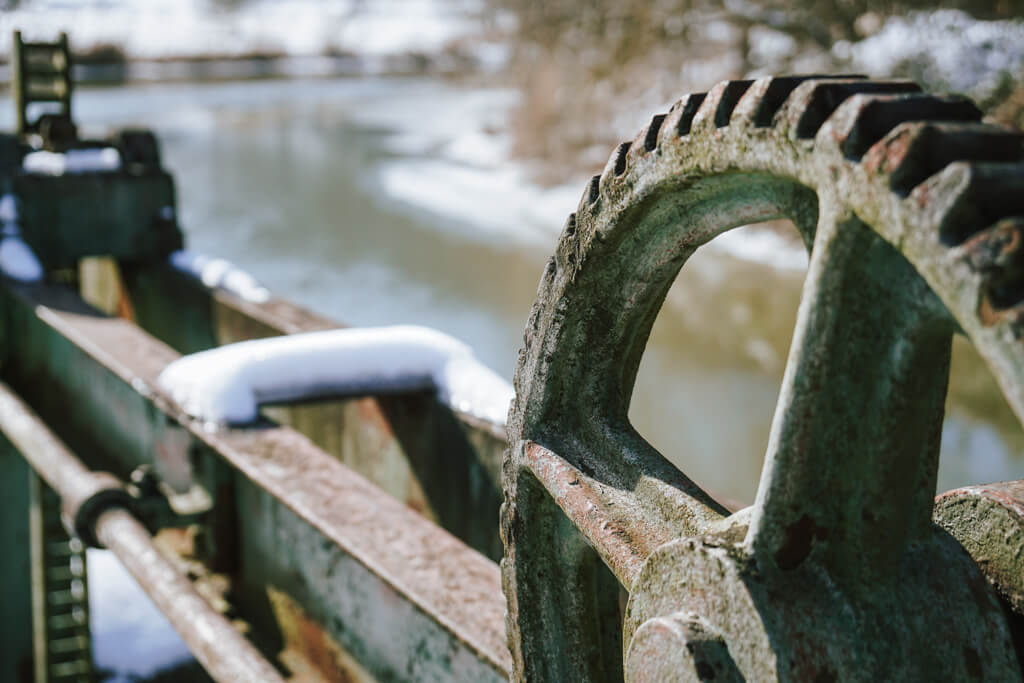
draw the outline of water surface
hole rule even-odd
[[[160,134],[165,162],[177,178],[181,219],[191,248],[228,258],[251,271],[276,293],[351,325],[414,323],[433,326],[467,341],[487,364],[510,378],[542,267],[553,248],[564,217],[574,208],[578,194],[559,188],[547,191],[532,185],[523,166],[506,163],[505,119],[517,96],[510,90],[423,79],[275,80],[207,85],[154,85],[80,91],[76,114],[87,131],[128,124],[152,126]],[[685,267],[657,321],[638,380],[630,415],[639,430],[695,480],[730,498],[749,502],[755,490],[799,298],[802,272],[737,258],[733,250],[705,247]],[[982,364],[958,342],[943,442],[939,490],[964,484],[1024,477],[1024,437]]]

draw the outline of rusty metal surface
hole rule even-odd
[[[936,498],[934,516],[935,521],[957,539],[971,555],[989,581],[1016,614],[1024,617],[1024,519],[1024,481],[1012,481],[960,488],[947,492]]]
[[[201,462],[207,453],[230,469],[229,489],[215,498],[235,502],[234,522],[227,527],[235,545],[233,575],[245,600],[238,605],[241,612],[258,612],[269,585],[289,595],[335,642],[349,652],[374,676],[391,679],[483,681],[505,679],[510,666],[501,626],[504,609],[497,566],[421,516],[384,493],[293,430],[267,422],[244,430],[212,430],[187,418],[154,388],[157,373],[178,354],[126,321],[99,316],[69,291],[48,285],[28,286],[0,286],[0,308],[13,335],[3,337],[4,375],[42,415],[60,415],[61,437],[95,461],[109,463],[117,474],[153,459],[154,447],[170,423],[183,425]]]
[[[288,425],[399,500],[433,520],[478,551],[497,561],[503,551],[496,524],[501,500],[500,471],[505,442],[505,428],[451,411],[428,392],[407,395],[340,399],[265,408],[263,412],[277,422]],[[279,298],[260,303],[247,302],[225,291],[207,287],[168,266],[151,266],[143,268],[126,268],[126,282],[139,325],[183,354],[253,338],[337,328],[339,324]]]
[[[96,533],[102,543],[113,552],[178,632],[192,653],[214,680],[223,683],[250,683],[256,681],[271,683],[284,683],[281,675],[225,617],[214,610],[196,590],[192,583],[161,555],[145,528],[124,508],[110,508],[101,513],[96,522]]]
[[[962,547],[930,522],[952,333],[963,330],[990,365],[1015,412],[1024,418],[1023,269],[1016,256],[1014,218],[1024,214],[1024,151],[1019,133],[975,123],[979,111],[965,100],[924,96],[913,83],[811,77],[724,82],[705,94],[687,97],[616,150],[582,195],[543,274],[515,375],[516,397],[508,427],[510,450],[504,466],[503,581],[509,607],[507,626],[517,680],[615,680],[623,675],[636,680],[659,678],[651,642],[688,639],[667,622],[696,618],[721,637],[732,665],[746,680],[1021,680],[1009,625],[997,598]],[[812,254],[755,505],[731,515],[673,467],[634,431],[627,418],[633,383],[651,326],[676,273],[697,248],[732,227],[777,218],[791,218]],[[700,678],[694,663],[680,661],[672,679]],[[618,593],[624,587],[631,594],[620,633]]]

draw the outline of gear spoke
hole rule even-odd
[[[902,256],[855,216],[823,210],[803,291],[794,338],[778,402],[749,536],[755,554],[786,570],[793,569],[813,553],[835,572],[861,576],[891,569],[907,543],[929,532],[954,324],[941,302]]]

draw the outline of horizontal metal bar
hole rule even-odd
[[[6,384],[0,381],[0,430],[30,464],[36,472],[62,499],[64,513],[69,523],[73,523],[82,505],[108,489],[117,487],[117,480],[107,475],[93,472],[86,468],[78,458],[73,455],[18,396],[14,394]]]
[[[156,460],[157,470],[169,466],[167,434],[183,428],[190,452],[210,450],[233,470],[232,488],[237,510],[237,569],[232,573],[244,601],[239,610],[257,613],[270,590],[290,596],[308,618],[377,677],[393,679],[486,681],[506,679],[511,663],[504,636],[504,603],[497,566],[412,510],[387,495],[292,430],[265,422],[254,428],[210,430],[186,417],[156,387],[156,376],[177,354],[127,321],[101,316],[69,291],[52,285],[0,285],[0,319],[8,324],[0,340],[4,373],[42,414],[59,416],[61,428],[92,446],[95,456],[123,470]]]
[[[215,680],[227,683],[248,683],[252,681],[283,682],[279,674],[224,616],[215,611],[198,592],[190,581],[159,553],[147,530],[123,507],[110,507],[101,512],[95,522],[95,535],[113,552],[177,630],[194,655]],[[97,478],[4,383],[0,382],[0,429],[63,500],[77,500],[94,492]],[[81,637],[51,642],[54,653],[81,649]]]

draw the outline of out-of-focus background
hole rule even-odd
[[[116,126],[139,125],[155,129],[178,187],[179,213],[190,248],[233,260],[278,294],[349,324],[419,323],[438,328],[468,342],[488,365],[510,378],[526,317],[543,267],[566,217],[613,148],[686,92],[706,90],[719,80],[776,73],[854,73],[915,79],[931,91],[965,93],[976,100],[992,121],[1024,127],[1024,1],[948,2],[939,10],[916,1],[834,0],[689,2],[685,0],[25,0],[0,2],[0,56],[9,52],[12,30],[46,41],[67,30],[76,56],[74,115],[86,137]],[[792,230],[779,224],[741,228],[709,244],[688,263],[660,313],[638,380],[630,415],[640,431],[686,472],[711,490],[740,501],[752,500],[795,317],[806,257]],[[1024,434],[979,359],[958,340],[944,432],[939,488],[1024,477]],[[130,582],[107,555],[90,552],[97,663],[119,681],[184,675],[160,670],[181,661],[187,652],[141,598],[127,598]],[[0,98],[0,127],[14,128],[13,103]]]

